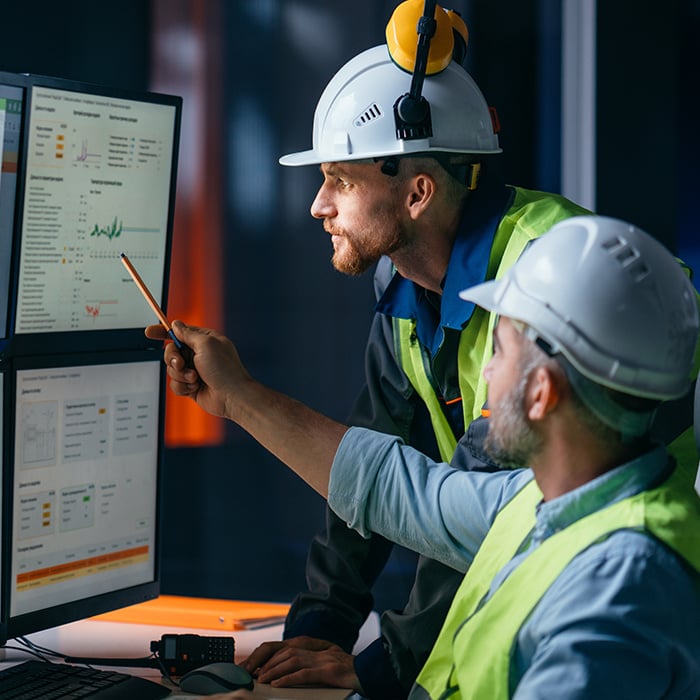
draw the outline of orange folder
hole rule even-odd
[[[110,621],[154,625],[221,630],[227,631],[253,629],[282,623],[290,607],[288,604],[201,598],[166,595],[162,595],[155,599],[90,618],[99,621]]]

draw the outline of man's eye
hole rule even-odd
[[[338,187],[341,189],[346,189],[350,187],[350,183],[341,178],[337,178],[336,182],[337,182]]]

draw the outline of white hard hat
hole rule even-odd
[[[501,152],[488,106],[481,92],[469,74],[454,61],[438,74],[426,76],[423,84],[422,95],[430,106],[433,135],[427,138],[402,140],[396,135],[393,109],[395,101],[410,90],[412,76],[393,63],[386,45],[380,45],[362,52],[347,63],[335,74],[320,97],[314,117],[312,150],[283,155],[279,162],[284,165],[295,166],[432,152],[464,154],[495,154]]]
[[[657,241],[641,230],[623,221],[601,216],[580,216],[561,221],[528,248],[500,280],[487,282],[463,291],[460,296],[498,314],[523,322],[551,347],[553,353],[561,352],[576,370],[595,383],[631,395],[656,399],[677,398],[687,393],[698,335],[698,313],[695,290],[679,262]]]

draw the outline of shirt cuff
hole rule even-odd
[[[363,696],[372,700],[405,700],[408,695],[408,690],[402,686],[396,674],[387,651],[380,637],[372,643],[355,657],[355,672],[363,689]]]
[[[377,472],[382,468],[387,455],[400,439],[394,436],[387,435],[363,428],[351,427],[346,432],[340,442],[333,461],[329,481],[328,506],[353,529],[359,532],[363,537],[368,538],[372,532],[366,523],[365,509],[370,491],[375,481]]]
[[[305,636],[326,640],[338,645],[347,653],[351,653],[358,636],[357,630],[350,628],[343,619],[336,615],[330,614],[324,611],[317,610],[308,612],[298,617],[290,624],[285,624],[283,639]]]

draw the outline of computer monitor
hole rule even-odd
[[[17,233],[17,277],[14,296],[10,354],[42,354],[48,345],[55,351],[153,346],[143,335],[143,327],[155,321],[154,316],[118,257],[125,252],[160,305],[165,306],[174,200],[181,107],[180,97],[149,93],[131,93],[54,78],[27,75],[27,100]]]
[[[42,357],[13,358],[10,372],[7,422],[11,427],[6,503],[9,509],[5,574],[7,637],[12,638],[147,600],[159,594],[159,511],[162,446],[163,376],[162,353],[154,350],[139,350],[116,353]]]
[[[18,168],[21,140],[21,130],[25,91],[22,77],[12,74],[0,73],[0,345],[4,345],[3,340],[7,337],[9,309],[8,305],[11,273],[11,263],[16,207]]]

